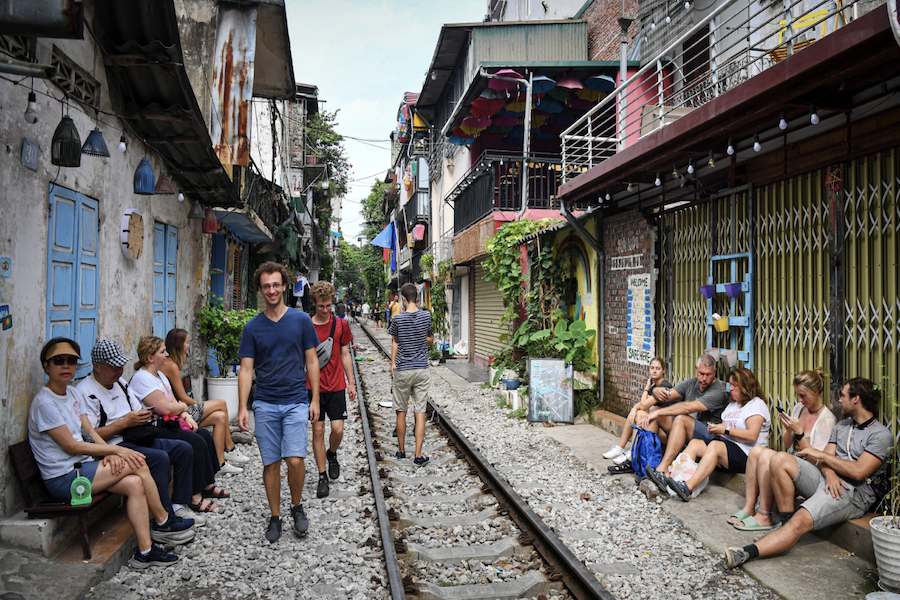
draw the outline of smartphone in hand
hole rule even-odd
[[[779,403],[777,404],[776,405],[776,410],[780,413],[786,414],[786,412],[780,403]]]

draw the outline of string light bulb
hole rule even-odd
[[[734,155],[735,151],[732,138],[729,138],[726,153],[730,156]]]
[[[658,187],[662,185],[661,174],[662,173],[657,172],[654,184]]]
[[[684,7],[686,10],[690,10],[691,6],[690,0],[688,0],[684,3]]]
[[[755,134],[754,137],[753,150],[758,153],[761,149],[759,134]]]
[[[185,198],[183,192],[179,191],[177,198],[179,202],[183,202]]]
[[[657,30],[656,29],[656,25],[655,22],[651,22],[650,26],[650,30],[653,31]]]
[[[609,192],[608,191],[605,195],[605,199],[606,201],[610,201],[611,200],[611,196]]]
[[[715,166],[715,162],[714,157],[712,150],[710,150],[708,155],[709,157],[708,162],[708,166],[712,168],[716,167]]]
[[[117,147],[119,152],[125,153],[126,149],[126,140],[124,135],[120,137],[120,141]]]
[[[665,20],[666,24],[669,24],[671,21],[671,16],[668,14],[667,13]]]
[[[780,111],[780,119],[778,125],[779,129],[783,130],[782,131],[786,130],[788,125],[786,120],[784,111]]]
[[[38,121],[36,98],[34,91],[30,91],[28,95],[27,107],[23,115],[25,122],[29,124],[33,124]]]
[[[673,163],[673,167],[672,174],[673,178],[675,178],[679,177],[679,173],[677,169],[677,165]]]
[[[815,105],[811,103],[810,108],[810,120],[811,124],[816,125],[821,121],[817,113]]]
[[[694,164],[693,159],[690,159],[688,164],[687,171],[688,174],[693,174],[695,170],[694,168]]]
[[[629,181],[627,185],[626,189],[628,192],[632,192],[634,191],[634,187],[633,183]]]

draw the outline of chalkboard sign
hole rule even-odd
[[[529,358],[529,396],[527,418],[529,422],[574,423],[574,415],[573,368],[561,359],[551,359]]]

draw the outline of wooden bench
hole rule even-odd
[[[67,502],[60,504],[60,501],[52,499],[43,482],[29,442],[27,440],[11,445],[9,449],[15,475],[21,487],[26,506],[24,511],[30,519],[77,516],[79,520],[84,560],[88,560],[92,557],[88,532],[88,511],[110,496],[110,492],[104,491],[92,494],[92,503],[75,507]]]

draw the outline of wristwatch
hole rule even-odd
[[[725,428],[724,433],[726,435],[730,435],[730,431],[729,428]]]

